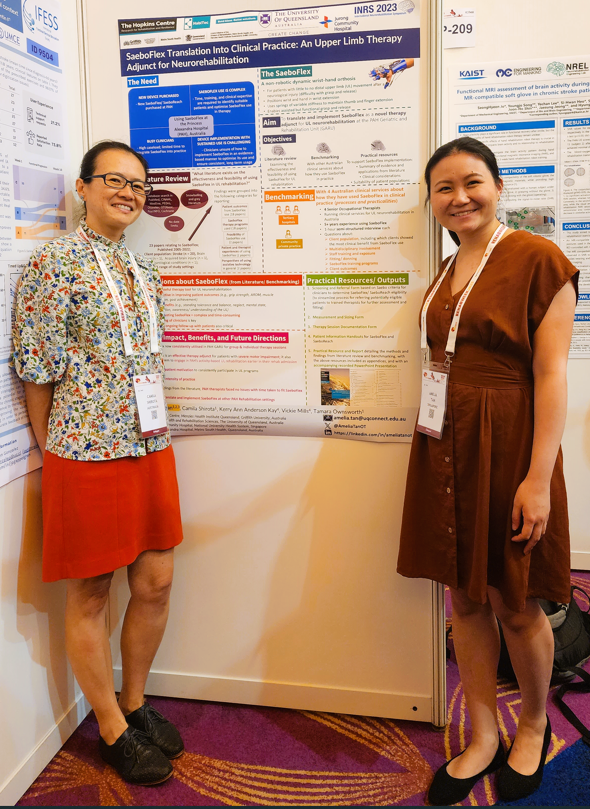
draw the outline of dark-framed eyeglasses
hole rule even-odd
[[[81,179],[85,182],[91,179],[102,178],[106,186],[122,190],[129,184],[132,190],[135,194],[148,197],[154,187],[148,183],[137,180],[128,180],[123,175],[116,173],[107,173],[105,174],[89,176]]]

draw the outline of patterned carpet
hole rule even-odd
[[[454,656],[448,663],[448,726],[439,733],[424,723],[158,698],[149,700],[181,729],[187,752],[174,763],[174,777],[159,787],[130,787],[102,762],[97,751],[97,725],[91,713],[18,803],[23,806],[164,806],[304,806],[409,806],[424,805],[424,795],[435,770],[448,758],[458,753],[469,739],[470,729]],[[520,805],[588,805],[590,761],[590,750],[558,710],[551,695],[548,709],[554,729],[543,787]],[[498,681],[499,724],[506,744],[513,735],[521,696],[513,684]],[[485,776],[463,805],[486,806],[497,803],[493,777]],[[570,698],[586,725],[590,724],[590,700],[583,696]],[[573,574],[571,582],[590,590],[590,574]]]

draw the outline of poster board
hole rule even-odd
[[[381,4],[345,4],[195,16],[126,18],[118,20],[122,83],[131,145],[148,159],[153,190],[135,234],[137,249],[156,262],[163,276],[168,321],[163,341],[167,367],[166,389],[172,434],[237,434],[314,436],[410,442],[419,400],[416,313],[429,277],[427,225],[420,203],[423,193],[420,177],[427,153],[422,102],[427,93],[425,59],[420,57],[420,0]]]
[[[456,137],[471,136],[485,143],[496,155],[504,186],[499,216],[509,227],[542,236],[556,243],[580,271],[579,282],[580,292],[569,359],[590,358],[590,56],[548,56],[542,58],[465,64],[452,68],[449,74],[449,117]]]

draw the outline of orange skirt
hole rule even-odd
[[[127,457],[103,461],[85,461],[65,459],[49,452],[45,454],[42,478],[43,523],[43,582],[50,582],[66,578],[85,578],[100,575],[130,564],[145,550],[166,550],[178,545],[182,540],[179,494],[173,450],[171,446],[141,457]]]

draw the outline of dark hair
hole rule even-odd
[[[97,158],[104,152],[110,150],[117,150],[126,152],[131,154],[139,160],[145,170],[146,178],[149,170],[149,166],[144,156],[137,152],[125,143],[111,140],[104,140],[97,143],[86,152],[82,159],[79,176],[83,180],[95,173]]]
[[[501,180],[496,158],[493,152],[483,143],[475,138],[467,137],[462,137],[451,141],[441,146],[433,153],[426,166],[424,176],[427,188],[427,202],[430,197],[430,183],[431,173],[434,167],[445,158],[449,156],[461,153],[466,153],[478,158],[484,162],[497,185]],[[449,234],[455,243],[459,245],[460,241],[456,233],[449,230]]]
[[[84,180],[95,173],[97,160],[100,154],[109,150],[114,150],[123,151],[131,154],[139,160],[143,167],[147,178],[149,166],[145,157],[133,149],[128,145],[122,142],[110,140],[104,140],[98,142],[86,152],[82,159],[80,167],[79,177]],[[80,207],[74,213],[74,224],[77,224],[82,217],[86,215],[86,205],[83,200]]]

